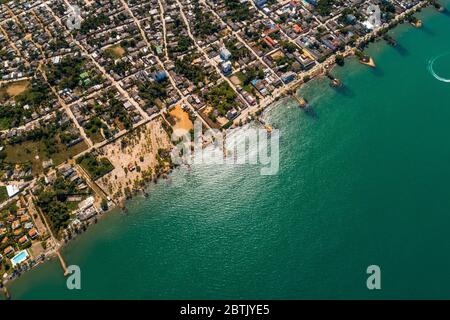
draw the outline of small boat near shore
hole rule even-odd
[[[342,82],[339,79],[335,78],[332,81],[331,79],[330,86],[334,88],[338,88],[342,86]]]
[[[423,24],[422,21],[423,20],[418,19],[414,21],[411,21],[411,25],[412,25],[417,28],[421,28]]]
[[[342,84],[340,80],[332,75],[331,73],[327,72],[327,76],[330,80],[330,86],[334,88],[338,88],[342,86]]]

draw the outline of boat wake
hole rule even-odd
[[[447,79],[438,75],[435,71],[434,68],[434,63],[439,59],[445,56],[446,56],[450,55],[450,52],[443,54],[436,57],[430,60],[429,61],[428,65],[428,69],[433,76],[438,80],[442,82],[449,83],[450,83],[450,79]]]

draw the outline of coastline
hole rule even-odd
[[[337,52],[327,58],[324,62],[316,64],[313,68],[305,72],[301,72],[298,79],[288,84],[280,89],[276,89],[272,95],[266,98],[258,105],[253,107],[249,107],[235,119],[233,121],[233,128],[243,123],[247,123],[255,119],[258,113],[259,114],[272,104],[287,96],[295,95],[301,87],[312,79],[323,76],[330,71],[336,66],[336,56],[341,55],[346,58],[356,55],[358,48],[364,49],[368,43],[380,40],[383,34],[388,31],[395,28],[399,25],[408,22],[404,19],[408,16],[421,11],[422,9],[433,6],[429,1],[424,1],[398,15],[388,23],[383,25],[367,34],[363,37],[358,39],[354,45],[354,46],[346,48],[345,52]],[[361,62],[371,67],[376,67],[374,62],[371,57],[368,63]],[[441,13],[441,12],[436,9],[436,13]]]
[[[269,107],[281,99],[285,98],[289,98],[289,92],[284,93],[286,94],[281,94],[275,98],[275,100],[271,102],[266,105],[262,105],[265,107],[262,109],[265,109]],[[320,72],[312,77],[314,78],[323,76],[326,71],[330,71],[328,70],[324,70],[328,68],[326,68]],[[292,90],[297,90],[306,82],[302,82],[297,84],[299,86],[293,86]],[[327,66],[331,71],[331,67],[332,69],[335,65],[334,61],[329,67],[327,64]],[[111,212],[119,208],[110,208],[110,210],[108,210],[108,213],[113,213]],[[350,56],[354,55],[354,52],[348,55]],[[101,218],[102,218],[104,214],[98,216]],[[129,199],[126,202],[132,199],[133,198]],[[147,184],[146,189],[148,186]]]

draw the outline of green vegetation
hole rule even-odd
[[[80,31],[83,34],[88,34],[91,30],[96,30],[99,26],[108,24],[110,22],[109,18],[105,15],[101,13],[97,15],[95,15],[89,16],[89,17],[82,21]]]
[[[233,21],[238,22],[236,21],[241,21],[248,20],[250,17],[250,13],[249,6],[246,4],[238,0],[225,0],[225,5],[227,9],[228,15],[229,18]]]
[[[194,59],[194,57],[189,55],[190,56],[186,56],[181,59],[177,59],[175,63],[175,72],[180,74],[184,76],[191,81],[196,85],[200,82],[202,82],[206,79],[206,74],[204,73],[203,68],[197,65],[191,63]]]
[[[220,26],[214,22],[213,18],[213,14],[210,12],[204,12],[200,6],[198,0],[193,0],[193,11],[195,16],[194,23],[194,29],[196,34],[202,36],[206,36],[215,34],[220,31]]]
[[[42,171],[41,162],[49,159],[53,159],[54,165],[58,165],[87,148],[86,143],[76,143],[81,141],[77,140],[80,136],[78,131],[73,127],[69,121],[63,121],[61,113],[57,113],[56,118],[42,125],[38,128],[29,131],[22,135],[11,138],[5,145],[5,149],[2,153],[3,160],[0,164],[0,169],[8,164],[12,165],[16,164],[20,164],[32,167],[34,173],[38,173]]]
[[[286,72],[291,70],[292,66],[296,61],[295,58],[289,58],[285,55],[284,55],[276,58],[275,57],[275,62],[278,67],[278,70],[282,72]]]
[[[124,107],[123,102],[119,100],[115,97],[115,90],[110,90],[102,97],[101,101],[104,103],[102,105],[97,103],[94,107],[95,117],[88,122],[84,125],[87,130],[89,135],[100,135],[100,129],[103,129],[104,136],[108,139],[112,134],[108,127],[102,122],[100,120],[102,114],[107,114],[110,119],[114,119],[115,121],[120,123],[127,130],[132,128],[132,121],[129,114]]]
[[[39,108],[48,106],[50,101],[52,100],[49,95],[49,87],[44,83],[38,80],[34,80],[27,90],[15,97],[16,106],[8,105],[9,104],[4,105],[0,104],[0,129],[6,129],[20,126],[24,124],[24,118],[31,119],[33,113]],[[28,105],[28,108],[23,107]]]
[[[147,81],[139,86],[139,94],[146,102],[146,107],[150,107],[154,105],[155,104],[155,100],[158,99],[162,100],[166,98],[167,96],[166,86],[168,80],[159,83],[155,81]]]
[[[33,107],[37,107],[43,105],[49,98],[49,87],[43,82],[38,81],[34,81],[29,89],[15,98],[16,102],[21,106],[29,105]]]
[[[318,3],[316,8],[319,14],[323,16],[327,16],[331,13],[332,9],[332,6],[334,2],[334,0],[318,0]]]
[[[86,60],[80,57],[65,57],[59,64],[55,64],[48,66],[46,71],[47,75],[48,81],[52,86],[56,86],[60,89],[65,89],[67,88],[73,90],[77,88],[87,88],[93,86],[102,82],[101,77],[99,76],[93,76],[88,73],[85,68]]]
[[[101,207],[103,211],[107,211],[109,208],[108,203],[106,199],[102,199],[101,203]]]
[[[235,39],[229,39],[225,44],[226,47],[230,52],[232,56],[231,59],[232,61],[236,61],[243,58],[251,56],[250,51],[243,45],[239,48],[235,45],[240,42]]]
[[[66,201],[68,196],[79,194],[74,183],[60,176],[58,176],[50,190],[41,190],[37,195],[37,204],[48,218],[52,229],[58,237],[61,231],[68,225],[70,218],[70,208]]]
[[[126,72],[130,70],[132,66],[130,62],[128,61],[124,61],[120,60],[112,65],[112,70],[117,74],[123,77],[124,76],[128,73]]]
[[[336,64],[340,66],[343,66],[345,64],[345,60],[343,56],[339,54],[338,53],[335,57]]]
[[[289,41],[283,40],[285,41],[281,41],[281,45],[285,51],[289,53],[293,53],[297,50],[299,49],[295,44]]]
[[[102,129],[106,130],[107,128],[106,124],[105,124],[97,117],[95,117],[91,119],[91,120],[87,122],[85,126],[84,126],[86,130],[85,130],[91,140],[95,143],[96,143],[100,142],[104,140],[103,136],[101,135],[101,131]]]
[[[80,80],[80,76],[83,72],[84,59],[80,57],[66,57],[58,64],[49,66],[47,72],[48,81],[53,87],[58,85],[60,89],[68,88],[70,89],[74,89],[77,87]]]
[[[77,159],[77,163],[86,170],[92,179],[96,180],[114,169],[113,165],[111,163],[108,159],[104,158],[97,159],[91,152]]]
[[[206,93],[205,97],[209,105],[216,109],[220,115],[225,116],[227,112],[231,109],[236,106],[237,102],[236,101],[237,96],[233,89],[229,85],[227,82],[223,82],[216,86],[211,89]]]
[[[4,186],[0,186],[0,203],[1,203],[7,200],[8,199],[8,195],[6,189],[6,187]]]
[[[252,80],[259,79],[264,79],[264,71],[258,67],[252,66],[245,70],[245,73],[242,72],[238,73],[239,80],[242,82],[243,87],[249,85]]]

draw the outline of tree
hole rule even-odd
[[[108,203],[106,199],[102,199],[101,203],[101,207],[103,211],[107,211],[109,208]]]
[[[344,57],[342,55],[338,54],[337,54],[335,58],[336,63],[340,66],[343,66],[345,62]]]

